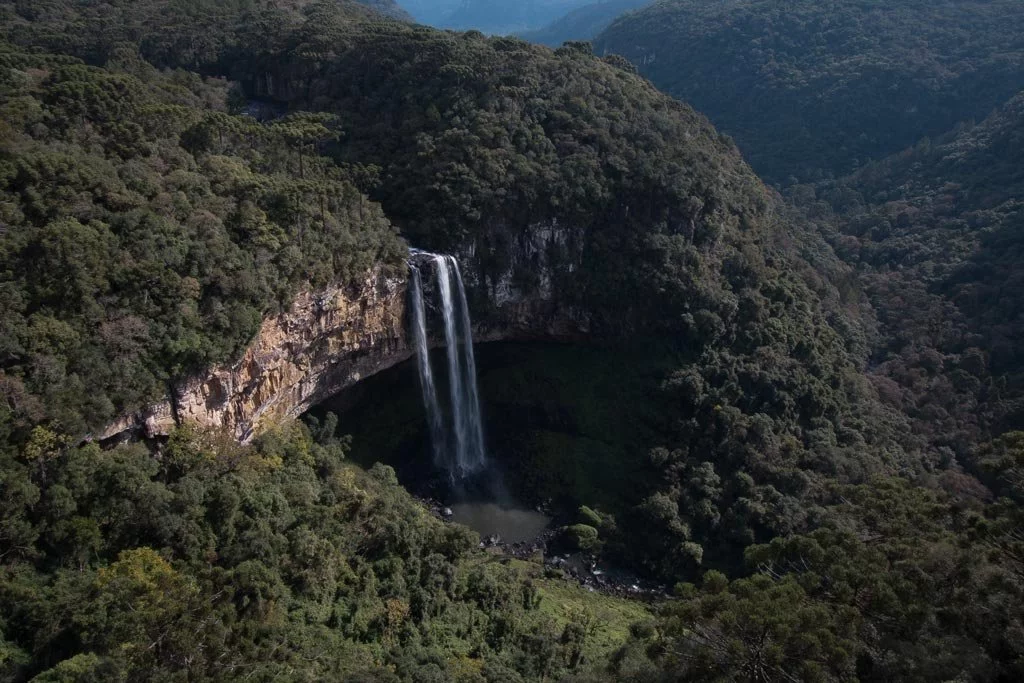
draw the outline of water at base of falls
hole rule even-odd
[[[436,464],[447,471],[452,481],[460,480],[485,468],[486,461],[472,338],[471,321],[464,285],[457,260],[451,256],[412,250],[410,289],[411,325],[416,347],[418,372]],[[426,308],[421,269],[426,266],[433,267],[440,303],[445,337],[450,397],[449,404],[450,419],[446,421],[438,396],[430,361]]]

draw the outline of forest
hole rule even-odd
[[[770,182],[784,185],[846,175],[858,166],[916,144],[920,138],[944,134],[962,121],[980,120],[1023,88],[1024,7],[1014,0],[827,0],[793,0],[781,3],[770,0],[728,0],[710,3],[699,0],[664,0],[620,17],[594,41],[598,54],[617,53],[628,58],[661,89],[692,104],[724,132],[734,137],[755,170]]]
[[[1024,676],[1024,430],[1018,298],[1024,116],[1017,3],[834,2],[827,32],[817,3],[661,2],[617,20],[595,44],[570,41],[557,48],[415,25],[391,3],[260,0],[0,1],[0,681],[788,681],[1013,681]],[[663,588],[645,600],[591,591],[536,555],[524,558],[483,547],[478,533],[438,517],[402,485],[379,444],[327,412],[274,426],[249,443],[183,423],[162,439],[109,443],[91,437],[117,417],[159,399],[197,371],[239,359],[265,317],[285,309],[300,291],[352,282],[373,268],[404,278],[408,246],[482,255],[468,294],[475,321],[497,314],[487,283],[513,256],[503,234],[525,234],[553,222],[579,239],[580,263],[548,285],[559,303],[586,313],[589,341],[540,356],[551,385],[532,386],[508,368],[490,400],[508,408],[500,435],[513,491],[558,501],[551,544],[623,567]],[[781,111],[804,110],[800,133],[781,135],[771,107],[757,123],[719,82],[711,61],[742,75],[729,86]],[[588,447],[531,439],[546,422],[586,432]],[[652,60],[615,47],[624,40],[645,46]],[[727,35],[706,30],[726,16],[736,29]],[[892,114],[911,102],[930,120]],[[539,273],[522,273],[525,289],[541,288]],[[894,38],[913,22],[917,44]],[[944,53],[954,24],[966,35]],[[606,476],[568,477],[589,467]]]

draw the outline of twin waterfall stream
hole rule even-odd
[[[436,466],[446,469],[451,480],[455,482],[483,469],[486,463],[470,317],[464,285],[457,260],[451,256],[412,250],[410,262],[410,289],[412,328],[415,341],[419,377]],[[447,355],[449,394],[447,421],[440,401],[430,361],[427,319],[422,270],[426,268],[432,268],[440,301]]]

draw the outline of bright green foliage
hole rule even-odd
[[[588,525],[596,529],[602,525],[602,518],[599,513],[584,505],[580,507],[577,514],[579,523]]]
[[[692,0],[663,0],[621,17],[594,41],[597,54],[618,53],[628,58],[661,89],[692,104],[737,141],[756,171],[779,184],[848,173],[856,166],[896,152],[926,135],[940,135],[961,121],[983,117],[1024,86],[1024,6],[1014,0]]]
[[[565,528],[563,531],[567,542],[572,550],[587,551],[592,551],[598,549],[598,530],[592,526],[584,524],[575,524]]]
[[[33,499],[3,496],[4,529],[22,528],[20,539],[0,535],[1,666],[8,680],[24,680],[45,670],[44,680],[165,680],[184,675],[190,680],[364,680],[396,669],[401,680],[437,680],[504,681],[517,674],[533,680],[600,664],[587,660],[618,645],[605,639],[596,651],[587,641],[595,625],[578,607],[588,593],[547,580],[548,592],[539,597],[528,571],[507,567],[476,548],[476,534],[433,518],[396,485],[391,469],[381,465],[366,472],[344,463],[339,442],[314,443],[304,425],[266,435],[255,447],[241,447],[212,435],[182,429],[156,454],[137,444],[104,451],[93,445],[63,450],[40,464],[23,458],[0,460],[4,479],[31,482],[42,492]]]

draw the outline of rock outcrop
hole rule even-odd
[[[406,279],[387,276],[377,268],[356,285],[328,287],[322,290],[301,292],[287,311],[268,317],[238,362],[213,368],[178,384],[169,397],[135,414],[122,416],[93,438],[103,441],[118,438],[164,436],[177,424],[190,423],[206,428],[224,430],[244,443],[269,426],[298,417],[309,408],[368,377],[410,358],[415,353],[407,335],[406,310],[407,292]],[[490,258],[500,249],[491,242],[478,241],[460,256],[473,297],[482,310],[478,319],[474,310],[474,337],[478,341],[521,339],[570,340],[587,334],[588,314],[565,303],[555,284],[578,267],[579,251],[570,247],[572,233],[553,224],[532,226],[519,232],[507,231],[500,246],[501,258]],[[490,237],[503,232],[489,231]]]
[[[186,422],[213,429],[225,429],[243,443],[268,425],[296,417],[313,405],[364,378],[404,360],[413,353],[407,343],[404,327],[406,280],[386,277],[379,271],[373,271],[356,287],[332,287],[316,292],[301,292],[287,311],[267,318],[240,360],[232,365],[215,367],[178,385],[171,396],[136,415],[128,416],[112,424],[98,438],[107,439],[129,431],[140,431],[148,438],[167,434],[175,425]]]

